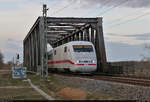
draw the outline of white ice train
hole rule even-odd
[[[48,66],[49,70],[59,70],[63,71],[80,72],[91,72],[96,71],[97,67],[97,61],[96,54],[94,46],[91,42],[85,41],[73,41],[68,43],[67,43],[55,48],[48,53]]]

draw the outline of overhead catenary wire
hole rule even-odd
[[[113,20],[107,23],[109,25],[114,24],[112,23],[120,22],[122,19],[133,16],[134,15],[136,14],[134,13],[137,13],[138,10],[138,12],[142,10],[140,8],[140,10],[138,9],[137,8],[136,12],[135,11],[129,14],[119,18]],[[143,11],[144,8],[142,8]]]
[[[73,4],[74,0],[72,0],[70,3],[59,9],[51,14],[52,15],[54,15],[60,12],[61,11],[62,11],[67,8]]]
[[[97,16],[103,15],[104,14],[114,9],[115,8],[116,8],[130,1],[131,0],[126,0],[122,2],[121,2],[118,4],[110,8],[109,8],[103,12],[99,13]]]
[[[106,1],[97,8],[101,10],[105,7],[104,6],[108,5],[111,1],[109,0],[104,0]],[[86,17],[89,13],[86,15],[85,15]],[[93,11],[92,10],[92,12],[93,12]],[[91,12],[90,11],[90,13],[91,13]]]
[[[111,28],[124,24],[134,21],[148,15],[150,15],[150,12],[143,14],[133,18],[122,22],[111,26],[108,27]]]

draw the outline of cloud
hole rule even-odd
[[[22,40],[18,40],[10,38],[7,40],[7,45],[9,48],[13,48],[14,49],[22,47],[23,41]]]
[[[136,34],[130,34],[126,35],[128,34],[125,35],[112,33],[105,33],[107,34],[103,34],[105,35],[105,39],[106,41],[115,42],[127,44],[132,45],[137,45],[141,44],[150,43],[150,33]]]
[[[19,2],[21,1],[19,0],[0,0],[0,3],[11,3],[16,2],[14,3]]]
[[[133,37],[137,39],[138,40],[150,40],[150,33],[145,33],[143,34],[138,34],[128,35],[124,35],[122,36],[129,37]]]
[[[143,7],[147,8],[145,7],[150,7],[150,0],[73,0],[77,2],[78,1],[80,1],[83,6],[81,7],[90,7],[94,5],[94,6],[98,5],[99,6],[114,6],[119,5],[123,7],[139,8]]]
[[[137,40],[150,40],[150,33],[137,34],[123,35],[111,33],[107,34],[113,36],[118,36],[131,38],[135,38]]]
[[[16,54],[17,53],[18,53],[22,55],[23,51],[23,41],[22,40],[18,40],[10,38],[8,38],[7,42],[6,40],[4,46],[2,48],[2,52],[4,55],[4,61],[6,62],[11,60],[13,56],[14,57]]]
[[[118,42],[112,42],[106,41],[105,44],[107,59],[109,61],[140,61],[142,58],[141,54],[142,55],[148,55],[146,51],[145,50],[145,44],[132,45]]]
[[[31,27],[32,27],[33,24],[38,17],[39,15],[40,17],[42,13],[41,10],[41,5],[33,4],[28,4],[28,6],[26,5],[20,4],[20,8],[16,10],[10,11],[11,10],[5,11],[1,11],[0,15],[1,19],[0,26],[1,30],[0,32],[1,36],[6,36],[12,38],[16,38],[20,40],[23,40],[26,35]]]
[[[1,13],[3,11],[11,11],[16,10],[20,8],[19,5],[21,2],[20,0],[0,0],[0,9]]]

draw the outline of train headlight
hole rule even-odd
[[[95,63],[94,59],[93,61],[92,59],[92,63]]]
[[[78,60],[75,62],[79,63],[79,60]]]

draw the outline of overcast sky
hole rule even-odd
[[[147,53],[143,47],[150,44],[150,0],[0,0],[0,49],[4,55],[5,59],[5,62],[11,60],[16,53],[20,53],[22,57],[23,47],[22,43],[24,38],[27,34],[30,29],[37,18],[37,17],[42,15],[42,3],[46,3],[49,9],[48,16],[59,17],[103,17],[103,26],[105,42],[106,52],[108,61],[114,61],[137,60],[141,60],[141,55]]]

